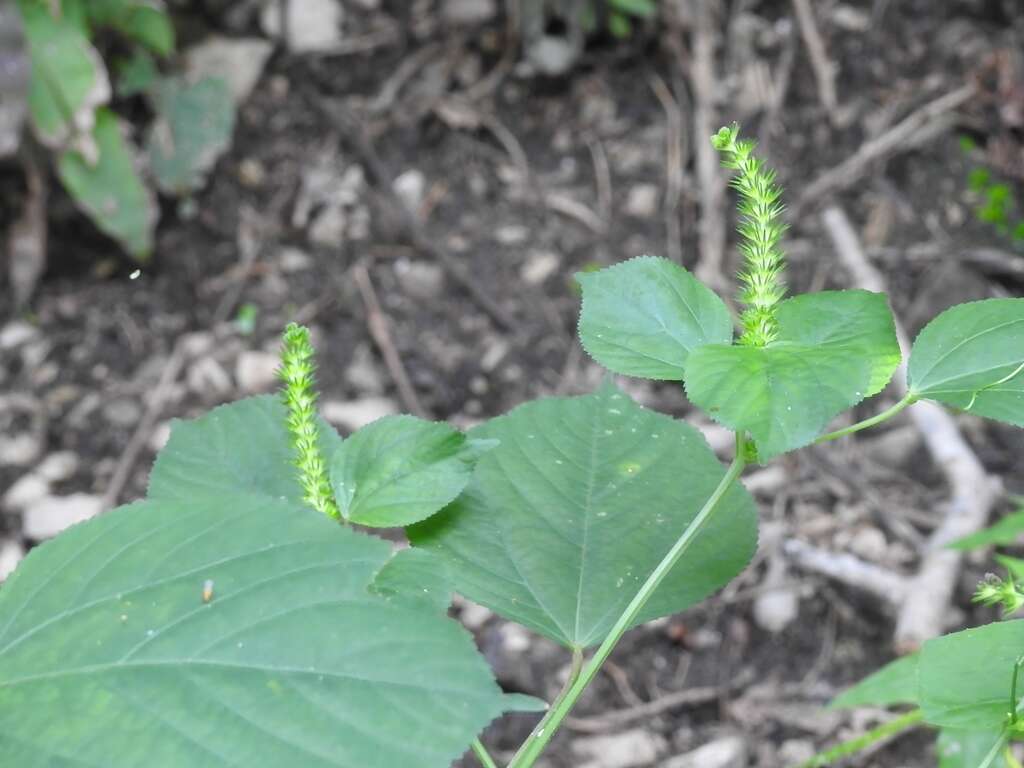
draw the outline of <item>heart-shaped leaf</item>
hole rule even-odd
[[[687,364],[685,386],[690,399],[719,422],[734,430],[748,430],[755,441],[761,461],[812,442],[833,417],[884,388],[899,364],[900,354],[893,320],[884,295],[860,290],[806,294],[781,302],[778,308],[779,339],[765,347],[709,345],[694,350]]]
[[[958,305],[941,313],[923,329],[913,344],[908,369],[908,381],[910,392],[918,397],[932,399],[986,417],[1024,427],[1024,297],[986,300]]]
[[[314,511],[289,502],[235,493],[176,501],[147,501],[125,507],[74,528],[32,552],[0,593],[0,750],[9,766],[84,765],[120,768],[156,765],[166,768],[238,765],[392,768],[399,765],[447,768],[488,722],[508,706],[517,709],[523,702],[505,700],[468,633],[436,609],[377,597],[368,587],[391,553],[388,543],[340,526]]]
[[[455,499],[463,490],[471,477],[476,459],[485,448],[479,441],[467,441],[466,436],[446,424],[429,422],[410,416],[388,416],[364,427],[347,439],[334,454],[330,464],[331,482],[339,509],[346,520],[373,527],[397,527],[417,522],[433,514]]]
[[[919,701],[926,721],[932,725],[965,729],[983,729],[1000,728],[1008,714],[1014,665],[1024,652],[1024,619],[994,623],[978,628],[966,630],[927,641],[920,652],[919,675]]]
[[[612,386],[608,385],[586,397],[545,399],[529,403],[470,432],[475,437],[496,438],[500,444],[481,459],[468,490],[443,512],[407,530],[413,543],[447,560],[456,591],[571,648],[599,644],[637,591],[715,489],[725,472],[698,431],[685,424],[642,408]],[[742,486],[729,489],[711,521],[651,598],[636,623],[683,610],[727,583],[746,565],[756,546],[757,522],[754,504]]]
[[[123,127],[115,114],[106,108],[96,110],[95,125],[92,136],[97,155],[94,160],[77,150],[67,150],[59,158],[58,171],[64,185],[78,204],[93,220],[100,230],[117,240],[127,252],[139,260],[147,260],[153,249],[153,232],[158,215],[156,201],[137,173],[133,153],[124,137]]]
[[[579,325],[580,340],[587,352],[598,362],[612,371],[638,377],[669,380],[682,380],[688,355],[695,349],[705,344],[730,342],[732,335],[732,322],[728,309],[718,296],[681,267],[664,258],[643,256],[595,272],[576,274],[583,296]]]

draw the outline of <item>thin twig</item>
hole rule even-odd
[[[854,154],[833,168],[824,172],[806,186],[791,211],[791,218],[796,218],[801,210],[817,203],[825,196],[833,192],[847,188],[859,182],[871,164],[907,146],[917,146],[926,138],[934,137],[940,128],[944,128],[948,123],[949,113],[968,101],[975,93],[974,85],[964,85],[924,105],[881,135],[862,144]]]
[[[666,115],[666,192],[663,207],[666,229],[666,255],[674,262],[682,264],[681,235],[680,231],[679,208],[683,185],[683,141],[684,129],[682,112],[670,89],[663,79],[654,72],[649,76],[649,82]]]
[[[598,204],[598,215],[603,222],[610,225],[612,214],[612,203],[613,197],[611,172],[609,161],[602,142],[598,138],[588,136],[586,141],[591,157],[594,170]]]
[[[392,340],[388,320],[381,306],[368,271],[363,263],[358,263],[353,268],[352,273],[367,314],[367,326],[374,341],[381,353],[385,363],[397,387],[404,406],[409,412],[422,418],[431,418],[421,403],[411,383],[401,358]]]
[[[824,41],[818,28],[809,0],[792,0],[801,34],[808,52],[810,61],[817,83],[819,98],[831,123],[836,124],[836,112],[838,103],[835,86],[836,65],[829,58]]]
[[[929,538],[927,548],[916,575],[906,582],[895,634],[896,649],[905,652],[915,650],[925,641],[942,633],[962,561],[962,552],[946,547],[951,541],[981,529],[985,524],[997,497],[996,486],[948,413],[936,404],[919,400],[908,409],[936,465],[945,476],[950,490],[950,498],[944,506],[942,522]],[[885,293],[886,282],[881,273],[867,260],[858,237],[844,211],[836,205],[823,211],[822,218],[840,259],[860,288]],[[909,342],[905,330],[897,322],[897,334],[904,353],[904,361],[895,375],[895,384],[902,393],[906,392],[906,364]]]
[[[897,607],[901,604],[905,588],[905,580],[902,575],[864,561],[848,553],[839,553],[822,550],[796,539],[789,539],[783,545],[783,551],[788,558],[799,567],[828,577],[846,585],[869,592],[892,607]]]

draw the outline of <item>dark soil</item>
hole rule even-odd
[[[472,105],[470,127],[458,126],[445,110],[503,61],[504,23],[456,32],[439,21],[435,4],[385,0],[379,10],[352,12],[365,29],[391,18],[400,34],[370,51],[315,59],[277,51],[240,115],[233,148],[194,203],[194,214],[165,199],[155,255],[137,280],[128,279],[134,268],[55,188],[50,207],[49,265],[29,309],[17,316],[0,293],[0,322],[25,320],[39,331],[31,345],[1,351],[0,392],[30,397],[42,415],[43,453],[72,450],[82,461],[57,492],[105,492],[169,359],[187,333],[229,375],[243,350],[274,350],[282,327],[294,317],[313,327],[320,350],[323,398],[339,402],[385,396],[407,410],[370,334],[351,268],[367,265],[415,392],[430,416],[468,425],[538,396],[587,391],[603,375],[580,351],[574,337],[578,303],[572,273],[645,253],[668,254],[671,216],[678,222],[679,252],[687,268],[700,261],[700,194],[694,162],[693,107],[688,20],[641,29],[632,40],[595,39],[568,76],[527,77],[514,67]],[[775,635],[758,626],[751,609],[775,552],[767,551],[728,590],[697,608],[630,633],[612,658],[622,674],[600,676],[575,713],[582,718],[629,707],[686,687],[718,687],[708,699],[632,723],[663,739],[666,757],[732,732],[745,736],[751,766],[780,767],[877,721],[821,709],[835,693],[892,658],[893,616],[857,590],[790,569],[785,581],[800,594],[800,616]],[[746,134],[756,136],[793,202],[804,186],[926,102],[973,79],[993,52],[1023,50],[1024,13],[1015,2],[828,2],[812,4],[837,74],[838,114],[829,122],[789,2],[736,2],[723,9],[716,27],[730,44],[717,50],[716,125],[741,120]],[[914,333],[941,309],[972,298],[1022,295],[1024,256],[1012,240],[976,219],[967,173],[992,161],[985,148],[1021,140],[1023,128],[997,98],[976,97],[930,134],[865,167],[841,188],[790,213],[791,290],[849,287],[819,216],[823,204],[838,201],[857,225],[868,253],[889,279],[892,307]],[[883,531],[879,563],[912,574],[919,553],[877,518],[858,486],[892,501],[892,514],[925,535],[943,500],[942,479],[920,446],[899,465],[875,460],[858,441],[783,462],[791,476],[783,492],[760,498],[764,520],[781,534],[842,551],[864,527]],[[504,329],[430,254],[410,243],[387,187],[375,177],[351,130],[322,107],[341,104],[392,176],[417,171],[426,182],[416,221],[428,240],[445,250],[514,325]],[[339,177],[357,165],[366,176],[348,217],[370,216],[367,231],[325,243],[311,238],[311,223],[295,216],[305,175],[327,156]],[[149,466],[170,418],[195,416],[213,404],[248,394],[235,377],[221,391],[204,384],[191,357],[163,394],[154,435],[148,435],[118,501],[143,495]],[[550,697],[568,654],[534,637],[526,650],[511,651],[500,620],[492,616],[478,629],[481,645],[507,687]],[[988,470],[1014,492],[1024,493],[1024,438],[1019,430],[965,417],[961,425]],[[682,120],[685,166],[679,206],[665,217],[667,116],[651,85],[657,77],[673,92]],[[929,734],[915,731],[855,765],[935,766]],[[678,386],[630,381],[629,392],[650,406],[682,418],[689,408]],[[950,629],[992,618],[970,607],[969,594],[988,562],[971,559],[950,616]],[[485,738],[497,753],[512,752],[535,720],[515,715],[494,725]],[[25,188],[16,165],[0,168],[0,226],[9,226]],[[554,741],[545,765],[557,768],[580,765],[571,728]],[[189,27],[190,35],[230,34],[210,5]],[[368,108],[413,56],[419,62],[383,109]],[[0,536],[21,540],[19,518],[0,516]],[[255,327],[246,334],[234,320],[243,305],[255,307]],[[25,474],[25,467],[0,465],[0,491]],[[610,169],[610,200],[601,200],[601,159]],[[731,243],[721,277],[727,284],[738,263]],[[764,90],[785,87],[785,103],[773,108]],[[0,423],[12,435],[28,427],[20,416]],[[979,148],[967,155],[957,140],[971,134]],[[642,185],[655,185],[655,203],[644,206]],[[839,480],[827,479],[829,463],[846,467]]]

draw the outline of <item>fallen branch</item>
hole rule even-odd
[[[809,0],[792,0],[800,31],[806,47],[817,84],[819,98],[831,122],[835,125],[838,102],[835,86],[835,66],[828,56],[825,45],[818,28]]]
[[[950,541],[981,529],[985,525],[997,497],[997,484],[989,476],[947,412],[933,402],[919,401],[907,409],[936,465],[944,475],[950,488],[950,497],[943,510],[943,521],[930,537],[917,574],[905,584],[894,639],[898,651],[903,652],[915,651],[925,640],[942,634],[963,557],[959,551],[945,548]],[[857,236],[844,211],[836,205],[823,211],[822,219],[843,265],[848,269],[856,286],[878,292],[885,292],[885,278],[867,259]],[[902,394],[906,393],[906,359],[910,347],[905,330],[897,322],[897,332],[904,360],[895,376],[894,383]]]
[[[789,539],[783,543],[783,552],[794,564],[804,569],[833,579],[847,586],[866,591],[886,603],[893,608],[897,608],[902,604],[906,586],[906,579],[901,575],[876,565],[864,561],[854,555],[823,550],[796,539]]]

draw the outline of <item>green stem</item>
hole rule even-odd
[[[523,743],[510,762],[509,767],[515,766],[532,742],[543,735],[548,728],[554,713],[572,689],[579,677],[582,670],[584,660],[582,648],[573,648],[572,661],[569,675],[561,690],[552,703],[547,712],[537,725],[535,726],[528,739]]]
[[[989,768],[991,766],[1007,744],[1009,738],[1008,734],[1005,730],[994,744],[978,768]]]
[[[923,714],[921,709],[916,709],[885,723],[861,735],[823,751],[801,764],[797,768],[822,768],[841,758],[854,754],[879,741],[899,733],[921,722]]]
[[[907,393],[900,401],[888,409],[874,416],[839,430],[822,435],[816,439],[814,443],[821,443],[833,440],[874,426],[896,415],[910,405],[917,401],[917,397],[911,393]]]
[[[479,760],[483,768],[497,768],[497,764],[489,754],[479,738],[472,743],[472,750]]]
[[[737,448],[735,458],[717,487],[677,541],[650,575],[613,626],[578,678],[560,698],[554,702],[548,713],[513,759],[507,768],[530,768],[539,756],[585,689],[592,681],[623,635],[633,624],[644,606],[707,523],[720,501],[740,475],[746,465],[746,441],[741,435],[737,435]]]

